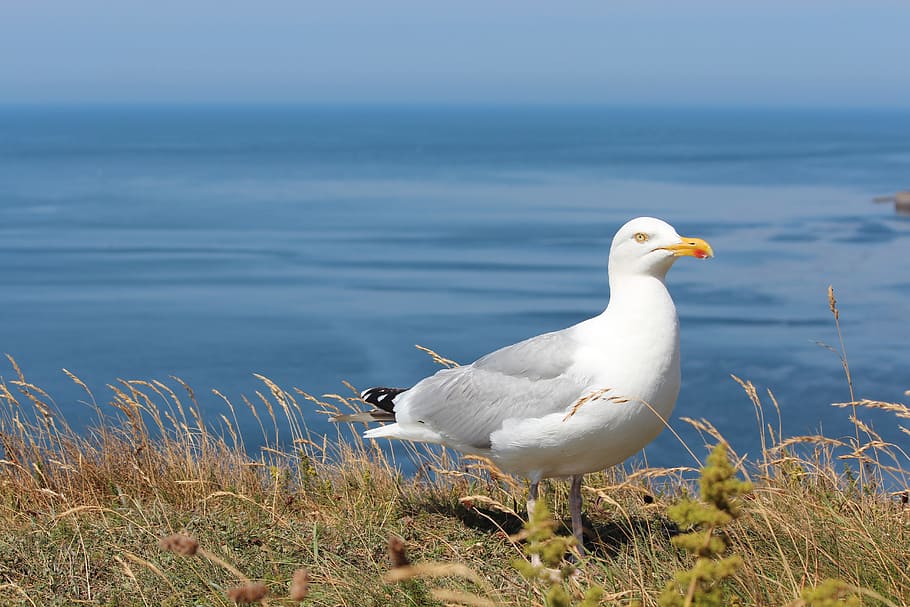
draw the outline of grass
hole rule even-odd
[[[207,424],[191,389],[180,381],[119,381],[110,385],[101,405],[91,390],[76,376],[99,420],[88,433],[72,431],[47,393],[30,383],[10,357],[13,378],[0,384],[0,605],[232,605],[245,599],[275,605],[378,606],[552,604],[556,583],[571,604],[595,604],[591,588],[603,589],[599,604],[657,606],[669,582],[692,566],[692,556],[670,540],[683,532],[667,511],[695,494],[696,469],[616,469],[586,477],[585,496],[592,542],[576,573],[551,579],[522,575],[512,561],[528,559],[528,532],[521,532],[526,486],[477,459],[462,459],[418,446],[411,449],[421,473],[403,476],[379,445],[358,439],[359,428],[343,428],[329,439],[309,433],[303,420],[315,410],[357,409],[356,399],[337,395],[316,398],[297,389],[285,390],[264,377],[255,398],[234,402],[220,394],[226,414]],[[706,443],[729,442],[736,472],[753,483],[751,492],[739,499],[738,517],[708,533],[722,533],[724,551],[742,565],[714,583],[727,605],[903,605],[910,601],[910,516],[906,451],[886,443],[861,419],[864,408],[884,409],[906,426],[910,410],[902,404],[863,400],[842,404],[857,430],[849,439],[814,436],[783,437],[764,415],[777,404],[747,381],[739,380],[761,421],[762,454],[753,462],[736,457],[736,441],[725,441],[707,420],[684,420],[702,431]],[[255,452],[245,446],[237,427],[236,405],[252,412],[263,428],[263,446]],[[552,482],[547,496],[554,512],[567,512],[567,487]],[[570,535],[559,520],[560,535]]]

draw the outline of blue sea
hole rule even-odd
[[[235,401],[263,387],[252,373],[317,394],[346,391],[343,379],[361,388],[377,385],[408,386],[437,368],[415,343],[462,362],[535,334],[564,327],[601,312],[609,299],[605,264],[612,234],[626,219],[643,214],[665,218],[684,235],[706,238],[717,253],[712,261],[680,260],[668,276],[682,326],[683,383],[673,425],[697,451],[702,441],[679,417],[707,418],[743,453],[757,454],[759,433],[752,406],[731,373],[774,393],[782,408],[784,433],[854,434],[845,412],[830,405],[851,399],[839,357],[820,343],[840,348],[826,293],[833,284],[857,397],[906,402],[910,375],[910,219],[870,199],[910,187],[910,112],[861,110],[703,109],[563,107],[351,106],[96,106],[0,107],[0,350],[15,357],[29,380],[49,391],[71,423],[81,428],[90,414],[83,393],[60,370],[66,367],[88,383],[101,403],[115,379],[163,379],[178,375],[193,386],[213,424],[225,411],[213,388]],[[678,440],[666,431],[646,452],[651,464],[691,464]],[[890,440],[907,442],[892,417],[866,415]],[[315,412],[309,421],[313,432],[336,432]],[[254,445],[260,432],[249,416],[240,418]],[[13,367],[3,364],[0,375],[11,380]]]

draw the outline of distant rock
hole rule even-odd
[[[910,215],[910,190],[902,190],[891,196],[877,197],[873,199],[874,202],[879,203],[894,202],[896,212],[901,215]]]

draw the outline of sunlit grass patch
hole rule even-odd
[[[273,605],[491,605],[596,604],[657,606],[668,583],[693,566],[692,556],[678,545],[685,526],[671,515],[680,502],[695,499],[701,461],[684,462],[673,468],[617,468],[587,477],[585,489],[590,555],[578,562],[548,563],[547,568],[564,572],[554,579],[528,569],[535,545],[570,536],[563,521],[537,521],[537,531],[523,531],[527,486],[479,458],[459,458],[440,448],[407,446],[416,473],[402,474],[392,452],[359,437],[360,427],[339,428],[334,436],[311,434],[303,420],[317,410],[332,413],[359,409],[356,392],[315,397],[297,389],[287,390],[261,375],[261,390],[237,401],[215,392],[224,407],[216,419],[206,419],[192,389],[180,381],[114,381],[101,398],[71,372],[97,422],[87,432],[74,432],[46,392],[32,384],[10,358],[11,377],[0,385],[0,605],[231,605],[240,600]],[[836,405],[850,415],[856,431],[852,437],[783,436],[774,394],[760,394],[750,382],[738,379],[758,421],[761,453],[747,461],[736,454],[736,441],[723,437],[707,419],[683,419],[701,432],[706,445],[729,444],[729,472],[752,483],[752,490],[738,498],[738,517],[711,529],[724,539],[723,559],[734,555],[740,565],[702,587],[728,605],[904,605],[910,596],[907,452],[899,445],[886,443],[861,416],[867,408],[886,412],[903,428],[910,412],[905,404],[856,399]],[[236,411],[249,411],[263,434],[258,449],[244,443]],[[566,512],[567,487],[551,482],[546,498],[556,512]],[[675,588],[683,605],[698,605],[698,592]],[[701,460],[706,450],[693,444],[689,450]]]

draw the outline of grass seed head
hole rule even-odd
[[[388,552],[393,568],[400,568],[410,566],[410,562],[406,554],[404,540],[400,537],[396,535],[389,536],[388,545]]]
[[[289,598],[294,601],[303,601],[308,595],[310,579],[308,569],[302,568],[295,571],[292,578],[289,595]]]
[[[183,534],[175,534],[162,538],[159,542],[160,547],[165,550],[186,556],[192,556],[196,554],[199,547],[198,541],[191,537]]]
[[[228,590],[226,594],[229,599],[238,604],[247,604],[261,601],[267,595],[267,590],[265,585],[257,582],[235,587]]]

